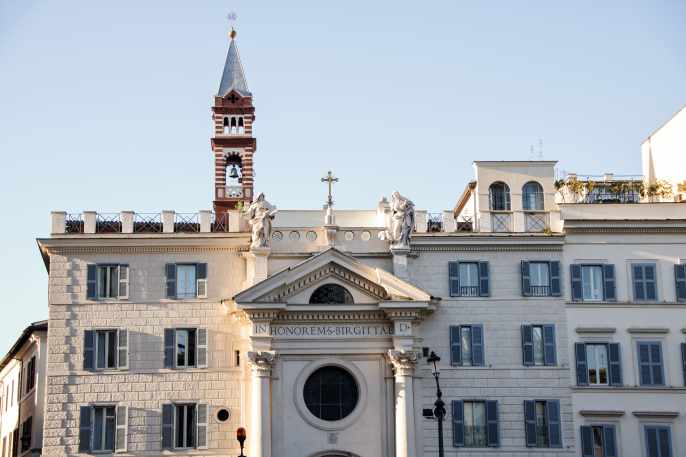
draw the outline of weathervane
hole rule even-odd
[[[326,182],[328,185],[328,195],[327,204],[329,207],[333,206],[333,200],[332,195],[333,183],[340,181],[337,177],[336,179],[330,170],[325,177],[321,178],[321,182]]]

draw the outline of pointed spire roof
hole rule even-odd
[[[219,96],[224,97],[233,89],[242,96],[250,96],[251,94],[248,88],[235,40],[236,33],[233,29],[230,35],[231,40],[218,92]]]

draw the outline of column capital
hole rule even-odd
[[[396,376],[413,376],[418,357],[418,351],[394,350],[388,350],[388,358],[394,369]]]
[[[253,373],[259,377],[267,377],[271,376],[271,370],[276,357],[275,351],[249,351],[247,355]]]

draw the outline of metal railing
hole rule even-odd
[[[174,232],[197,233],[201,232],[200,231],[199,213],[175,213],[174,224]]]
[[[464,297],[467,296],[467,297],[474,296],[479,296],[479,286],[460,286],[460,295]]]
[[[473,217],[469,216],[459,216],[456,222],[456,232],[471,232],[474,230],[473,223]]]
[[[433,233],[438,232],[443,232],[443,221],[441,213],[427,213],[427,232]]]
[[[229,214],[225,213],[218,215],[215,213],[212,214],[211,232],[221,233],[225,232],[229,232]]]
[[[121,218],[119,213],[97,213],[96,220],[95,233],[122,233],[122,227]]]
[[[546,230],[549,226],[548,219],[548,213],[525,213],[525,227],[527,232],[542,232]]]
[[[548,286],[543,286],[531,285],[530,287],[530,291],[532,296],[549,296],[550,294],[550,287]]]
[[[84,233],[84,224],[83,217],[81,213],[72,213],[66,214],[65,221],[65,233],[69,234],[76,233]]]
[[[133,233],[163,233],[163,225],[161,213],[135,213],[133,221]]]
[[[492,213],[492,219],[491,217],[492,225],[492,232],[511,232],[511,213]]]

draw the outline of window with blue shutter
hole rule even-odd
[[[522,296],[531,296],[530,272],[529,270],[530,266],[530,262],[522,260],[521,263],[521,286]]]
[[[549,446],[553,448],[562,448],[561,423],[561,419],[560,404],[559,400],[546,400],[548,426],[549,432]]]
[[[80,406],[79,433],[79,444],[78,449],[80,453],[85,453],[90,452],[91,448],[92,413],[92,409],[91,406]]]
[[[580,426],[581,448],[581,457],[617,457],[615,429],[614,425],[605,424]]]
[[[523,296],[561,296],[560,271],[560,263],[557,261],[521,261],[521,288]]]
[[[91,330],[84,330],[84,345],[83,368],[85,370],[95,370],[95,332]]]
[[[646,425],[644,428],[645,433],[646,457],[672,457],[671,429],[667,426],[660,426]]]
[[[479,296],[490,296],[489,266],[489,262],[479,262],[479,273],[480,277],[479,288]]]
[[[582,386],[588,385],[589,380],[588,377],[587,359],[586,346],[584,343],[575,343],[575,349],[576,369],[577,385]]]
[[[449,267],[449,295],[452,297],[461,296],[460,292],[459,269],[459,262],[452,261],[448,263]]]
[[[572,264],[570,267],[571,289],[571,295],[572,301],[583,301],[582,272],[581,265],[576,264]]]
[[[87,297],[89,300],[93,300],[97,299],[97,266],[93,264],[89,264],[87,267]]]
[[[555,366],[557,362],[556,355],[556,346],[555,327],[553,324],[539,325],[525,325],[521,325],[522,347],[522,358],[524,366]]]
[[[575,343],[576,375],[578,386],[591,385],[597,386],[608,385],[618,386],[622,385],[622,380],[621,357],[619,343]]]
[[[543,325],[544,353],[544,364],[547,366],[556,366],[556,346],[555,329],[555,325]]]
[[[452,417],[453,443],[454,447],[463,447],[465,442],[464,437],[464,407],[463,402],[455,399],[452,403]]]
[[[621,358],[620,346],[619,343],[608,343],[608,349],[609,371],[610,385],[615,386],[619,386],[623,385],[622,375]]]
[[[664,385],[664,374],[662,357],[661,342],[638,342],[638,356],[640,379],[640,385],[645,386]]]
[[[686,302],[686,264],[678,264],[674,266],[675,272],[676,296],[677,301],[682,302]]]
[[[174,442],[173,443],[174,427],[174,404],[164,404],[162,408],[162,449],[169,449],[173,448]]]
[[[484,366],[484,334],[482,325],[465,325],[461,326],[450,326],[450,343],[451,365],[472,366]]]
[[[536,410],[536,402],[532,400],[524,400],[524,411],[525,433],[525,442],[527,447],[537,447],[537,433]]]
[[[632,272],[633,293],[635,301],[657,301],[656,271],[656,266],[653,264],[632,264],[631,268]]]
[[[561,423],[560,404],[559,400],[524,400],[525,437],[526,447],[549,448],[562,448]]]
[[[616,301],[615,272],[614,265],[610,264],[603,264],[603,284],[604,300],[609,301]]]
[[[176,291],[177,287],[176,282],[176,264],[170,263],[165,265],[166,287],[166,297],[172,299],[176,298]]]
[[[684,385],[686,385],[686,343],[682,343],[680,344],[681,350],[682,370],[684,382]]]
[[[500,443],[499,438],[499,428],[498,405],[497,401],[493,400],[489,400],[485,402],[486,406],[486,418],[487,440],[487,447],[499,447]]]
[[[552,261],[549,263],[550,277],[550,296],[561,296],[561,278],[560,276],[561,270],[559,261]]]
[[[534,364],[533,332],[533,329],[531,325],[521,325],[522,345],[522,358],[524,366],[533,366]]]

